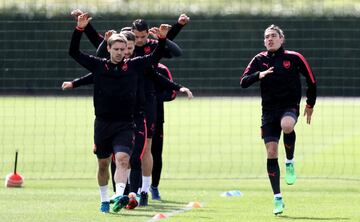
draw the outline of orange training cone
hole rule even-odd
[[[167,218],[168,216],[166,214],[162,213],[160,213],[156,214],[153,218],[154,220],[158,220]]]
[[[189,202],[189,205],[188,203],[187,207],[192,208],[201,208],[202,207],[200,203],[198,202]]]

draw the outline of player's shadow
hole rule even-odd
[[[292,216],[288,216],[282,215],[284,216],[279,216],[279,218],[294,220],[305,220],[322,221],[329,221],[346,220],[350,220],[350,218],[336,217],[300,217]]]

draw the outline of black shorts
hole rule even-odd
[[[120,152],[125,152],[129,153],[132,149],[134,144],[134,122],[110,121],[106,121],[96,118],[94,125],[94,143],[95,145],[94,152],[99,159],[108,158],[113,153]]]
[[[147,130],[147,138],[152,138],[153,135],[155,130],[155,125],[157,117],[157,100],[155,95],[148,95],[146,98],[145,111],[145,115]]]
[[[267,111],[263,110],[262,114],[262,118],[261,135],[264,140],[265,143],[272,142],[270,141],[277,142],[278,142],[280,138],[282,129],[281,128],[281,119],[285,116],[289,116],[293,117],[296,122],[299,115],[299,107],[296,107],[292,108],[287,108],[275,110]]]

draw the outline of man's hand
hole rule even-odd
[[[64,90],[73,89],[73,85],[72,82],[63,82],[62,86],[62,90]]]
[[[161,24],[159,28],[159,35],[161,38],[165,38],[168,32],[171,28],[171,25],[165,24]]]
[[[152,38],[157,40],[158,38],[157,33],[156,35],[153,31],[152,33],[150,28],[149,33],[149,34]]]
[[[310,124],[311,123],[311,119],[313,112],[313,108],[310,107],[306,105],[304,111],[304,116],[306,116],[307,120],[306,119],[307,124]]]
[[[181,14],[178,19],[178,23],[182,25],[186,25],[190,20],[190,16],[189,18],[186,14]]]
[[[168,32],[171,28],[171,25],[165,24],[161,24],[159,28],[155,27],[154,27],[150,29],[149,28],[149,33],[152,35],[156,35],[161,38],[166,38],[166,36]]]
[[[71,14],[77,21],[78,16],[81,16],[79,15],[84,14],[80,9],[76,9],[72,11],[71,10]]]
[[[269,69],[264,71],[260,72],[259,77],[259,79],[263,79],[266,75],[273,73],[273,71],[274,67],[270,67]]]
[[[186,93],[188,98],[188,99],[192,99],[193,98],[193,94],[192,93],[189,89],[185,87],[181,87],[179,91],[183,93]]]
[[[114,30],[110,30],[106,32],[105,31],[104,40],[106,41],[110,38],[112,34],[116,34],[116,31]]]
[[[92,17],[89,17],[88,13],[84,13],[78,16],[77,28],[78,27],[84,29],[92,19]]]

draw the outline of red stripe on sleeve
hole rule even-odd
[[[298,56],[302,61],[305,65],[308,72],[310,78],[313,84],[314,83],[316,82],[313,74],[309,64],[308,63],[303,55],[299,53],[298,52],[285,50],[286,55],[287,54],[290,54]]]

